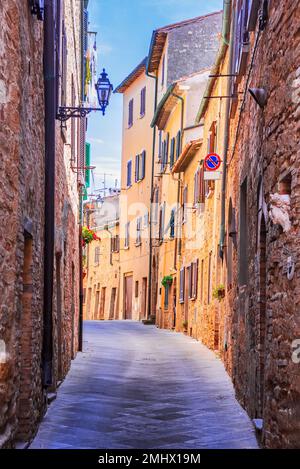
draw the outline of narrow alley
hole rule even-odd
[[[77,356],[66,379],[59,389],[57,398],[51,405],[30,448],[68,449],[124,448],[179,448],[257,448],[253,426],[246,413],[235,400],[232,384],[221,362],[214,353],[195,340],[183,335],[130,321],[87,321],[84,325],[84,351]]]

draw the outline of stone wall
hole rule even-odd
[[[250,75],[249,87],[266,88],[268,99],[266,107],[261,110],[247,91],[245,106],[242,112],[235,153],[229,152],[228,167],[227,214],[230,198],[236,211],[237,237],[237,248],[233,250],[233,284],[226,298],[230,333],[228,337],[228,352],[224,352],[225,363],[233,378],[238,398],[253,418],[262,418],[264,422],[263,435],[263,444],[270,448],[299,448],[300,434],[300,365],[292,362],[292,342],[300,337],[300,315],[299,308],[300,296],[299,255],[300,251],[299,234],[300,183],[299,168],[299,121],[300,45],[299,26],[300,14],[298,2],[287,0],[286,2],[270,1],[268,24],[260,36],[253,68]],[[272,193],[290,193],[291,199],[291,230],[285,233],[281,227],[270,219],[268,210]],[[240,202],[240,186],[247,176],[247,215],[248,223],[247,250],[248,282],[239,281],[239,266],[242,262],[243,251],[239,254],[241,245]],[[231,122],[230,149],[233,150],[239,113],[239,108]],[[286,270],[289,256],[295,261],[295,275],[288,281]],[[251,55],[254,49],[255,33],[251,34]],[[243,79],[239,89],[243,90],[246,85]]]
[[[43,305],[43,237],[44,213],[44,99],[43,76],[43,23],[38,21],[30,12],[29,7],[20,0],[12,0],[0,4],[0,20],[1,24],[0,37],[0,163],[0,339],[4,341],[6,348],[6,362],[0,365],[0,446],[8,447],[13,438],[22,438],[31,434],[37,423],[43,406],[43,393],[41,385],[41,371],[40,366]]]

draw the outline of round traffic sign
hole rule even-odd
[[[219,155],[214,153],[211,153],[206,156],[204,161],[205,169],[209,171],[214,171],[220,168],[221,164],[221,159]]]

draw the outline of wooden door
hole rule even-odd
[[[133,277],[131,276],[126,276],[125,279],[125,319],[132,319],[132,302],[133,284]]]
[[[112,288],[111,292],[111,296],[110,307],[109,319],[114,319],[115,306],[116,294],[116,288]]]
[[[142,319],[146,318],[147,304],[147,279],[145,276],[142,280],[142,307],[141,311],[142,315],[141,317]]]
[[[106,287],[102,287],[101,292],[100,310],[100,319],[104,320],[105,306],[105,299],[106,291]]]

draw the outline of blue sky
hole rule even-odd
[[[224,0],[89,0],[89,30],[97,31],[98,65],[98,75],[104,66],[115,88],[148,53],[152,31],[157,28],[172,23],[222,9]],[[104,118],[100,112],[92,113],[88,120],[88,132],[87,139],[91,144],[92,164],[98,167],[94,170],[96,189],[103,187],[102,181],[103,177],[102,173],[107,173],[113,175],[106,177],[106,187],[113,187],[116,178],[120,186],[120,169],[122,130],[122,95],[112,94],[111,101]]]

